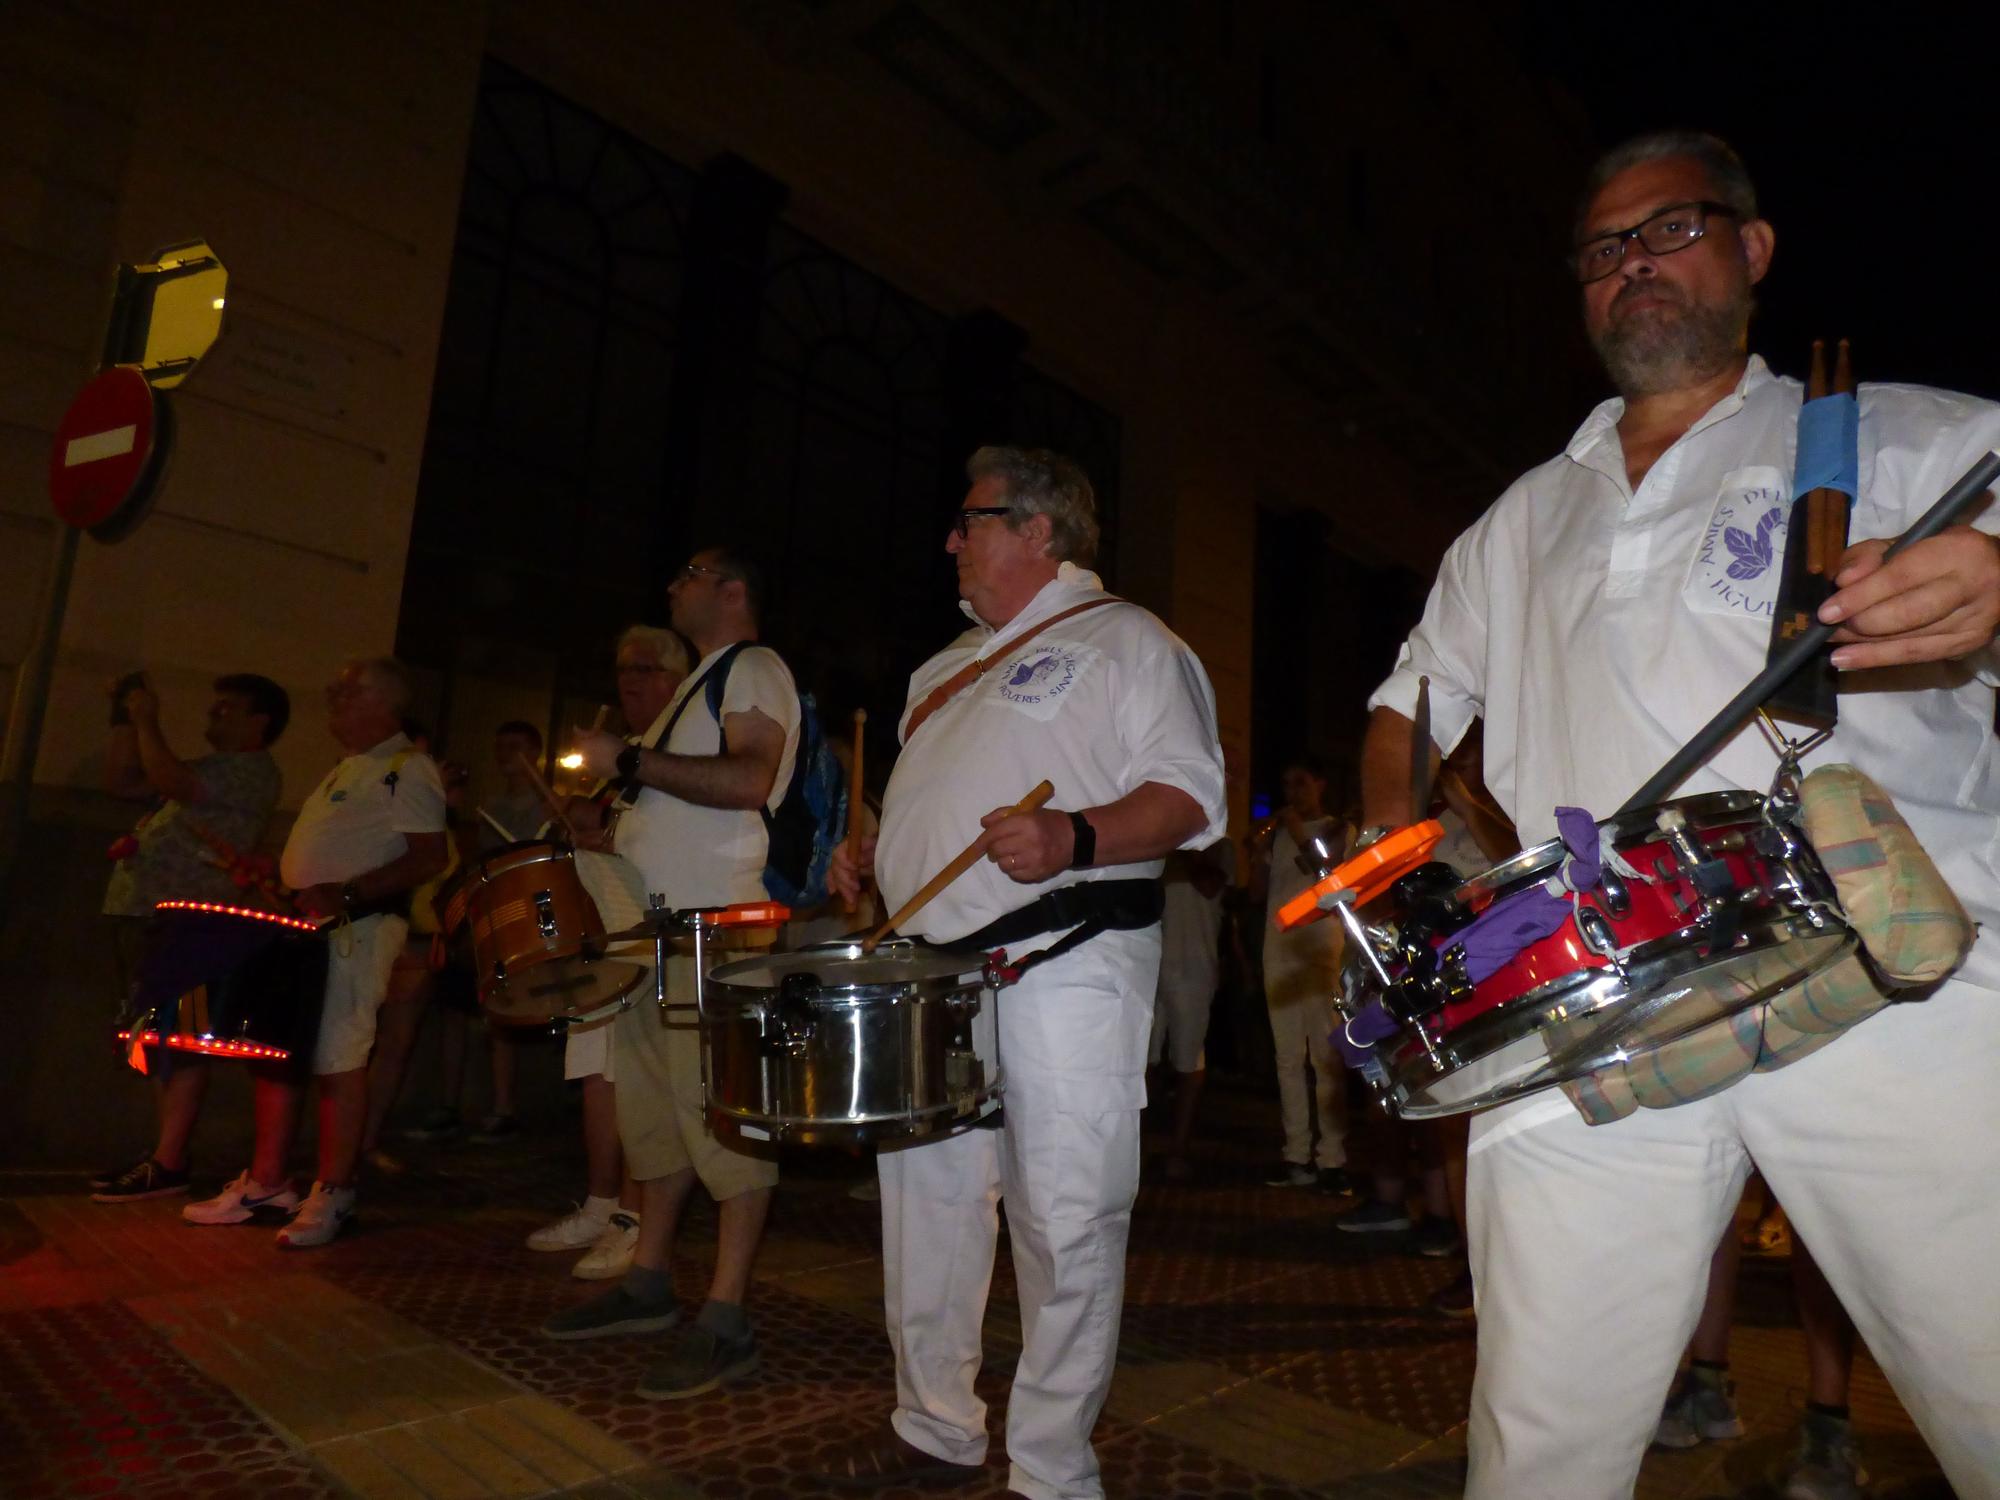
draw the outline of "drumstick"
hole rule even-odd
[[[513,843],[518,841],[515,835],[502,824],[489,812],[482,806],[478,811],[480,816],[485,819],[494,830],[508,843]]]
[[[934,876],[902,907],[863,941],[863,953],[871,952],[887,934],[912,917],[974,864],[985,853],[989,830],[983,832]],[[1052,783],[1044,780],[1009,810],[1010,814],[1032,812],[1043,806],[1053,795]]]
[[[856,707],[852,714],[853,736],[849,789],[847,847],[849,858],[858,865],[863,806],[863,768],[865,709]],[[849,913],[856,911],[859,901],[843,897],[843,909]]]
[[[554,820],[561,825],[573,846],[577,841],[577,835],[562,806],[528,754],[523,751],[517,753],[519,762],[533,787],[554,815]]]

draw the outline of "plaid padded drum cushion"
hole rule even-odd
[[[1586,1122],[1598,1124],[1625,1117],[1637,1108],[1665,1108],[1716,1093],[1751,1071],[1771,1071],[1809,1055],[1895,998],[1895,991],[1930,984],[1948,975],[1963,961],[1974,937],[1973,923],[1887,795],[1867,776],[1850,765],[1832,765],[1811,772],[1801,788],[1803,831],[1835,884],[1843,909],[1865,952],[1846,957],[1764,1004],[1746,1009],[1627,1061],[1563,1086]]]

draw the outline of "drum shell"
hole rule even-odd
[[[604,939],[605,926],[576,869],[573,850],[544,841],[512,845],[476,858],[439,898],[445,932],[456,934],[462,925],[469,935],[481,1000],[515,972],[577,956]]]
[[[723,964],[709,975],[702,992],[703,1077],[709,1109],[753,1137],[764,1136],[805,1144],[854,1143],[913,1138],[970,1124],[1000,1089],[996,1062],[979,1043],[976,1030],[990,1031],[982,960],[971,955],[957,974],[916,976],[897,982],[842,983],[830,965],[816,986],[791,989],[744,981],[741,975],[769,968],[766,960]],[[853,952],[852,945],[833,945],[835,952]]]

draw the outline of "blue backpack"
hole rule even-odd
[[[792,777],[778,809],[760,808],[768,839],[767,862],[761,879],[771,899],[797,909],[817,906],[829,898],[827,874],[832,852],[846,836],[848,810],[845,777],[825,735],[812,693],[801,691],[799,696],[800,724]],[[745,641],[731,645],[706,675],[704,690],[708,709],[721,730],[723,696],[731,667],[741,651],[759,642]]]

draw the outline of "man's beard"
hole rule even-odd
[[[1613,303],[1611,313],[1626,296],[1653,296],[1665,303],[1608,322],[1590,338],[1615,387],[1627,398],[1660,394],[1692,386],[1726,368],[1740,353],[1752,307],[1749,286],[1738,287],[1723,305],[1713,306],[1696,303],[1674,285],[1656,280],[1630,283]]]

